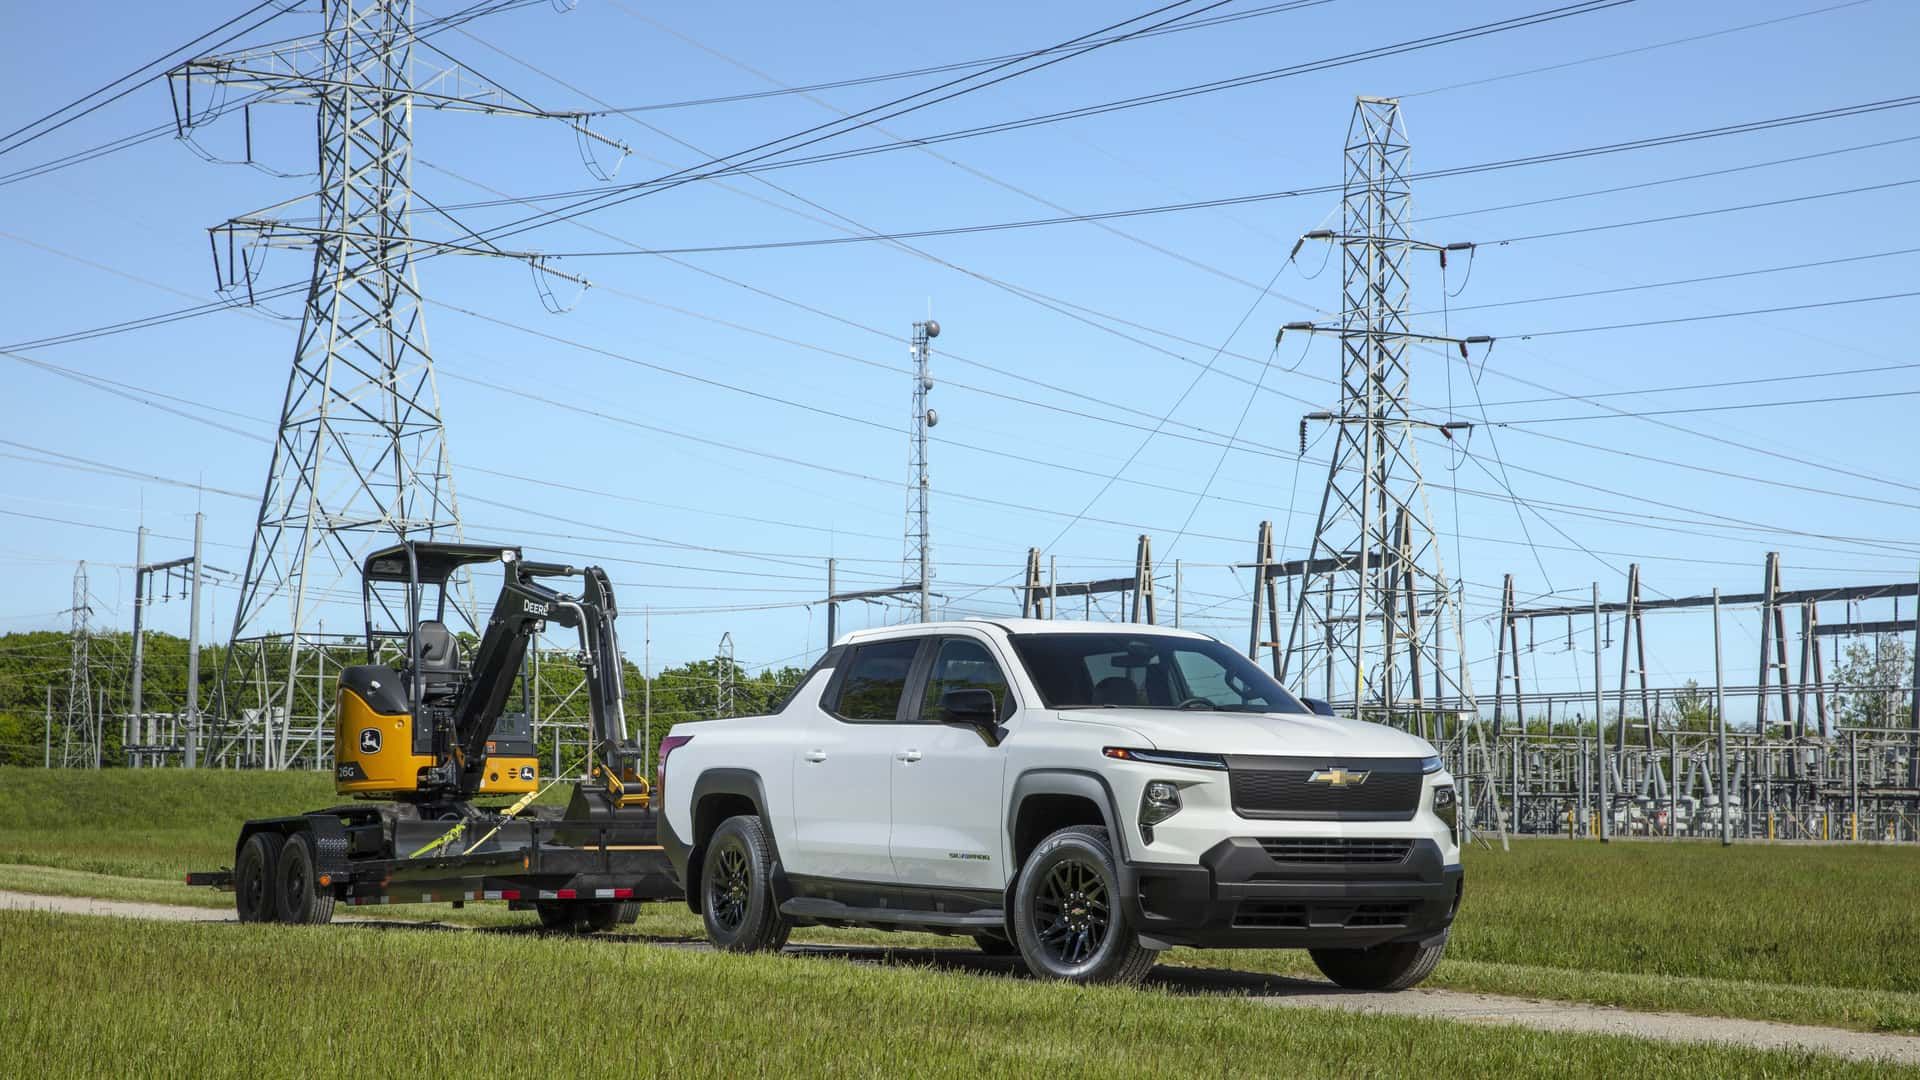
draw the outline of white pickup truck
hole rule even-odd
[[[1429,742],[1385,726],[1335,718],[1298,700],[1248,658],[1212,637],[1149,626],[1004,619],[915,625],[851,633],[829,649],[777,713],[676,725],[662,743],[655,791],[662,845],[715,946],[732,951],[779,950],[794,926],[861,926],[969,935],[986,951],[1020,956],[1036,976],[1085,982],[1136,982],[1168,946],[1306,948],[1329,978],[1347,988],[1402,989],[1424,980],[1442,956],[1462,889],[1453,782]]]

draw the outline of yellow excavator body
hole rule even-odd
[[[336,790],[339,794],[370,798],[388,798],[408,795],[419,791],[421,771],[436,764],[431,754],[416,754],[412,719],[406,711],[388,712],[378,711],[361,693],[344,684],[339,688],[335,738]],[[539,782],[539,760],[533,756],[498,756],[488,753],[480,795],[518,795],[536,790]],[[390,673],[397,682],[400,674]]]

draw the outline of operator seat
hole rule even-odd
[[[1141,704],[1139,692],[1132,680],[1123,676],[1110,676],[1099,681],[1093,688],[1093,704],[1101,706],[1133,707]]]
[[[465,670],[460,658],[457,640],[444,623],[433,620],[423,620],[417,624],[413,637],[410,676],[419,682],[422,700],[456,693]]]

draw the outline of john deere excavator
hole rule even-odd
[[[494,900],[536,910],[549,929],[602,930],[637,916],[637,901],[678,896],[661,850],[642,767],[643,749],[627,735],[614,593],[603,569],[526,561],[517,547],[409,541],[372,553],[361,567],[367,663],[343,669],[338,686],[335,755],[335,789],[360,801],[294,817],[248,821],[240,831],[233,870],[188,875],[190,883],[233,888],[241,921],[325,922],[337,901],[352,904]],[[577,630],[592,732],[588,758],[564,813],[529,804],[542,786],[525,681],[519,679],[529,644],[548,623]],[[497,565],[501,589],[469,661],[445,619],[462,571]],[[516,681],[522,686],[518,712],[507,711]],[[577,593],[554,587],[571,578]]]

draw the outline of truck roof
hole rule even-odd
[[[896,626],[856,630],[843,635],[836,644],[886,639],[891,637],[916,635],[947,630],[996,628],[1008,634],[1032,634],[1043,633],[1066,634],[1118,633],[1165,636],[1199,639],[1207,636],[1192,631],[1148,624],[1018,618],[984,618],[976,617],[963,620],[905,624]]]

